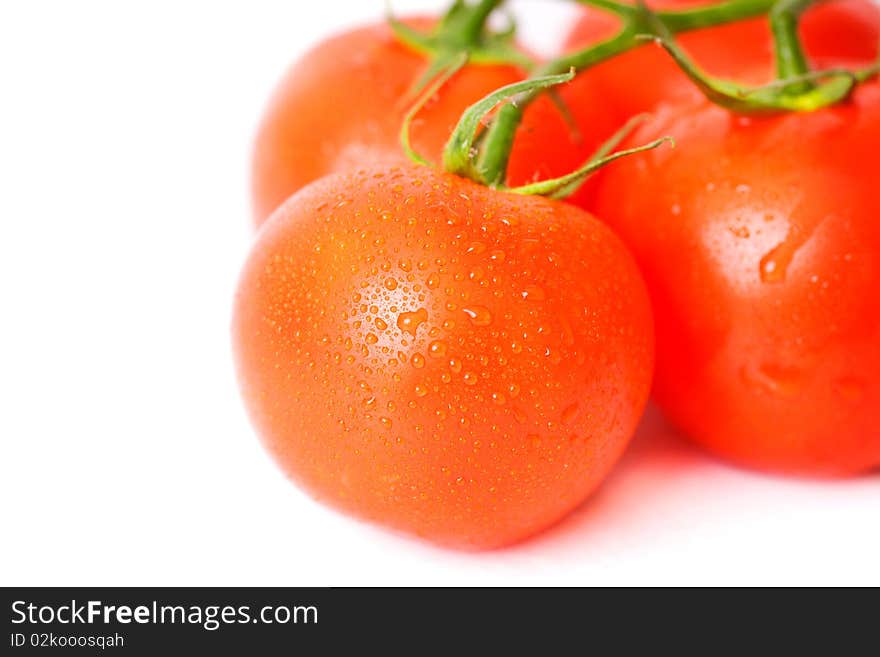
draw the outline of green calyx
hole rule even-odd
[[[573,70],[565,74],[544,76],[510,84],[488,95],[468,108],[462,116],[444,150],[443,167],[447,171],[495,188],[526,195],[539,195],[560,199],[571,196],[591,174],[608,163],[625,156],[655,148],[666,142],[672,142],[671,138],[665,137],[644,145],[620,151],[613,151],[646,117],[635,117],[613,136],[580,168],[563,176],[513,188],[488,179],[485,164],[494,155],[486,150],[482,139],[487,131],[479,131],[486,115],[502,103],[515,104],[520,95],[548,89],[571,81],[575,75]],[[508,149],[512,146],[512,142],[501,146]]]
[[[519,94],[539,89],[545,89],[571,80],[574,76],[573,71],[566,74],[534,78],[505,86],[492,93],[470,106],[463,114],[444,150],[443,166],[446,171],[469,178],[482,184],[490,184],[484,174],[482,160],[486,157],[486,153],[475,147],[475,142],[483,133],[478,134],[478,129],[485,116],[501,103],[513,99]],[[504,148],[509,149],[512,145],[512,139],[510,144],[504,144]]]
[[[622,26],[617,33],[582,50],[565,54],[536,68],[532,75],[537,78],[565,72],[573,68],[578,73],[642,45],[649,39],[657,41],[669,52],[687,74],[713,102],[739,113],[760,114],[794,111],[811,111],[843,101],[849,96],[856,85],[880,73],[880,62],[861,71],[809,71],[797,33],[800,14],[816,0],[728,0],[682,10],[650,11],[642,4],[626,4],[613,0],[576,0],[582,4],[613,13],[621,19]],[[717,26],[760,16],[768,16],[774,34],[778,81],[763,87],[751,88],[728,81],[713,79],[700,70],[675,43],[674,36],[689,31]],[[491,184],[500,184],[505,180],[510,144],[527,107],[543,90],[538,90],[518,96],[516,104],[507,104],[498,111],[482,140],[487,156],[482,163],[482,175]]]
[[[834,69],[811,72],[798,35],[799,15],[816,0],[779,0],[769,12],[769,19],[774,38],[774,48],[778,80],[766,85],[751,87],[709,76],[678,46],[671,31],[661,16],[641,4],[636,9],[641,15],[639,21],[645,28],[645,34],[638,36],[642,39],[652,39],[665,49],[679,67],[711,102],[740,114],[755,115],[791,112],[813,111],[839,103],[847,99],[857,85],[865,76],[865,72]]]
[[[456,0],[431,32],[421,32],[396,19],[389,9],[387,13],[387,22],[399,41],[411,49],[426,56],[430,63],[423,75],[416,81],[410,92],[413,96],[417,95],[433,80],[464,54],[470,62],[478,65],[509,64],[530,71],[534,62],[516,47],[514,40],[516,29],[515,21],[510,16],[506,28],[494,32],[488,25],[489,17],[503,4],[504,0],[479,0],[475,2]]]
[[[591,172],[617,158],[656,147],[669,139],[663,139],[625,151],[611,152],[636,124],[628,124],[581,168],[565,176],[512,189],[507,186],[507,167],[517,129],[529,104],[543,93],[549,93],[564,118],[570,115],[553,88],[572,79],[575,74],[653,40],[662,47],[710,101],[740,114],[766,114],[817,110],[845,101],[859,84],[880,73],[880,62],[858,71],[839,69],[811,71],[797,32],[801,14],[818,0],[728,0],[690,9],[671,11],[651,11],[642,0],[630,5],[614,0],[575,0],[619,16],[623,25],[617,33],[578,52],[568,53],[533,69],[531,78],[500,89],[467,109],[444,150],[443,166],[447,170],[493,188],[561,198],[571,194]],[[426,36],[390,19],[398,37],[413,48],[431,55],[433,64],[415,89],[419,93],[433,80],[429,93],[422,96],[407,116],[401,136],[403,147],[414,161],[426,163],[410,146],[408,135],[410,121],[424,103],[466,62],[516,63],[532,71],[532,64],[517,51],[513,43],[513,28],[495,33],[485,28],[489,15],[502,4],[502,0],[483,0],[473,3],[457,0],[432,34]],[[676,43],[675,34],[731,23],[759,16],[767,16],[773,33],[777,80],[767,85],[752,87],[708,76]],[[569,121],[573,135],[577,128]]]
[[[503,142],[496,141],[489,144],[485,138],[489,131],[483,128],[487,116],[501,104],[502,108],[516,107],[521,98],[528,98],[546,90],[575,135],[576,127],[564,104],[554,92],[556,86],[571,81],[575,75],[574,69],[563,73],[534,77],[504,86],[473,104],[464,112],[444,149],[442,167],[447,171],[493,188],[507,190],[514,193],[564,198],[574,193],[589,175],[603,166],[621,157],[654,148],[671,139],[665,138],[627,150],[612,152],[644,117],[638,117],[628,123],[610,139],[580,168],[563,176],[513,188],[507,187],[506,180],[496,178],[492,167],[500,158],[506,161],[513,146],[514,132]],[[414,149],[410,136],[411,123],[424,105],[464,66],[476,56],[459,40],[441,54],[424,44],[419,47],[433,53],[433,62],[427,74],[415,87],[417,96],[403,119],[400,135],[401,146],[411,161],[424,165],[434,165]],[[456,2],[437,30],[438,35],[450,29],[457,35],[467,32],[477,35],[479,31],[465,30],[461,21],[468,17],[480,26],[499,3],[495,1],[472,5]],[[403,34],[409,34],[410,28],[396,24]]]
[[[757,87],[748,87],[729,81],[712,78],[700,70],[674,42],[656,37],[657,42],[669,53],[685,73],[700,89],[709,100],[716,104],[739,114],[750,115],[773,114],[787,112],[813,111],[841,102],[850,96],[858,81],[856,72],[840,69],[818,71],[790,77]]]
[[[412,122],[418,113],[429,99],[433,97],[452,76],[466,64],[468,59],[466,53],[461,53],[445,65],[434,77],[427,86],[420,94],[405,115],[402,123],[399,137],[400,143],[405,153],[410,160],[418,164],[429,166],[435,166],[413,148],[410,136],[410,130]]]
[[[668,142],[673,148],[675,144],[673,139],[667,136],[642,145],[622,150],[615,150],[619,144],[631,134],[637,126],[649,118],[648,115],[640,115],[631,119],[599,148],[584,165],[575,171],[565,176],[508,189],[512,192],[527,195],[540,195],[558,199],[564,199],[575,193],[591,174],[608,164],[620,158],[654,149]]]

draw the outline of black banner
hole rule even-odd
[[[846,645],[870,645],[876,635],[876,601],[855,606],[849,593],[825,592],[823,601],[812,601],[802,592],[782,591],[738,592],[578,589],[473,589],[145,588],[3,588],[4,628],[2,655],[55,652],[83,654],[206,654],[214,649],[225,654],[352,654],[404,654],[417,655],[444,650],[456,655],[474,654],[478,649],[495,655],[502,646],[536,654],[585,653],[609,645],[626,652],[652,647],[701,647],[711,655],[717,647],[765,650],[774,645],[787,650],[804,641],[817,650],[823,646],[836,653]]]

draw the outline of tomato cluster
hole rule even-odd
[[[658,48],[641,47],[583,73],[559,94],[578,126],[546,95],[526,108],[511,149],[506,188],[562,175],[575,169],[628,118],[647,109],[655,115],[628,139],[635,145],[670,134],[678,145],[623,159],[598,173],[568,203],[489,187],[408,160],[399,144],[400,126],[428,57],[405,46],[385,24],[356,29],[323,42],[298,62],[281,83],[258,130],[253,171],[254,220],[260,229],[239,283],[232,324],[241,389],[255,426],[284,471],[316,497],[358,516],[444,544],[470,548],[496,547],[521,540],[559,520],[600,484],[629,442],[650,393],[683,434],[724,456],[751,467],[814,474],[859,472],[880,465],[880,205],[876,156],[880,143],[880,83],[865,81],[845,103],[807,113],[748,118],[709,103]],[[481,97],[528,74],[514,63],[467,62],[417,114],[411,129],[414,149],[436,163],[462,112]],[[844,0],[809,11],[802,26],[808,54],[822,66],[859,66],[876,57],[880,15],[870,0]],[[767,78],[772,68],[770,32],[759,18],[683,35],[682,42],[711,71],[749,81]],[[569,48],[605,38],[614,25],[589,9],[569,37]],[[409,24],[423,29],[434,21],[414,18]]]

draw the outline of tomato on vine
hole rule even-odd
[[[566,96],[576,118],[580,109],[589,110],[599,99],[615,109],[623,118],[650,111],[662,103],[695,101],[701,99],[701,93],[668,55],[654,45],[647,44],[601,63],[577,77]],[[853,68],[868,65],[877,58],[880,41],[880,6],[871,0],[835,0],[814,5],[804,12],[800,25],[800,32],[806,52],[815,68],[827,68],[831,65]],[[769,21],[763,15],[726,24],[714,25],[681,34],[678,40],[681,45],[707,74],[751,84],[763,84],[773,79],[773,41]],[[566,40],[564,50],[577,51],[615,35],[621,28],[621,18],[601,8],[602,2],[596,7],[585,7]],[[698,7],[712,7],[706,0],[654,0],[648,3],[653,9],[679,12]],[[580,117],[579,123],[589,123],[591,116]]]
[[[605,225],[579,209],[557,201],[497,191],[431,168],[405,165],[366,168],[354,173],[332,175],[303,189],[285,204],[259,234],[239,283],[234,322],[235,343],[243,395],[259,433],[286,472],[317,498],[346,511],[439,543],[466,548],[491,548],[519,541],[557,521],[580,503],[607,475],[634,431],[649,392],[653,352],[651,315],[642,280],[627,250]]]
[[[596,182],[597,198],[577,200],[601,214],[631,248],[645,276],[655,311],[658,344],[655,395],[663,409],[690,437],[719,454],[751,467],[814,474],[849,474],[880,465],[880,306],[875,302],[880,282],[880,204],[876,192],[875,160],[880,144],[880,64],[854,70],[837,64],[824,71],[811,71],[798,34],[798,17],[810,1],[793,0],[771,15],[779,81],[755,89],[707,76],[677,44],[657,15],[652,18],[657,38],[684,73],[709,99],[662,106],[635,139],[670,134],[680,148],[652,153],[602,172]]]
[[[255,179],[264,212],[292,192],[261,229],[240,279],[233,322],[237,366],[247,407],[266,445],[288,474],[315,496],[345,511],[439,543],[469,548],[493,548],[521,540],[559,520],[600,485],[629,441],[644,406],[653,377],[658,403],[688,435],[718,453],[752,467],[811,473],[851,473],[880,465],[880,310],[874,300],[880,281],[880,207],[871,173],[880,141],[880,64],[862,66],[857,38],[827,57],[827,70],[813,70],[798,27],[811,0],[740,0],[675,11],[589,0],[619,17],[626,27],[610,39],[539,65],[525,80],[509,35],[485,32],[484,22],[497,0],[456,4],[431,37],[392,21],[394,38],[373,52],[374,31],[355,49],[342,37],[336,63],[356,49],[365,62],[381,63],[389,86],[374,103],[365,96],[334,117],[329,108],[359,88],[356,74],[342,96],[321,91],[322,77],[303,75],[275,115],[279,132],[267,131],[266,166]],[[661,105],[653,122],[637,115],[582,163],[565,118],[574,74],[640,47],[644,34],[655,40],[700,96]],[[708,76],[676,39],[682,33],[746,20],[769,13],[776,80],[755,87],[767,67],[748,68],[745,55],[735,81]],[[588,175],[617,158],[624,160],[598,175],[590,195],[577,191]],[[634,159],[625,156],[655,148],[672,136],[679,146]],[[615,150],[629,136],[640,146]],[[562,197],[597,212],[597,218]],[[466,94],[458,87],[474,75]]]
[[[570,73],[513,83],[474,103],[461,117],[442,153],[443,170],[411,164],[377,165],[322,178],[299,191],[280,207],[259,233],[240,280],[233,321],[234,342],[243,395],[259,434],[286,472],[315,496],[351,513],[439,543],[466,548],[492,548],[519,541],[554,523],[584,500],[604,479],[632,436],[648,397],[653,361],[653,327],[646,290],[630,254],[609,229],[582,209],[534,194],[563,195],[597,167],[628,154],[660,145],[663,139],[625,151],[611,152],[634,126],[630,124],[607,141],[588,163],[563,176],[511,188],[506,180],[493,189],[485,185],[498,154],[483,152],[481,124],[496,105],[530,91],[571,81]],[[456,70],[454,65],[430,86],[403,119],[402,153],[423,162],[409,134],[421,105]]]
[[[320,43],[296,63],[281,80],[261,122],[256,139],[252,168],[252,200],[255,223],[261,224],[287,197],[309,182],[333,172],[349,170],[365,164],[405,162],[398,138],[402,118],[424,85],[457,55],[465,52],[470,58],[423,107],[411,129],[414,146],[436,163],[458,119],[469,105],[500,87],[524,78],[531,58],[512,41],[512,32],[493,33],[484,26],[488,13],[500,3],[496,0],[484,0],[473,5],[458,4],[441,20],[418,18],[403,22],[382,23],[348,31]],[[615,115],[600,105],[585,113],[585,121],[575,135],[562,109],[545,97],[533,105],[517,135],[510,162],[509,179],[514,185],[554,177],[576,168],[618,127]]]

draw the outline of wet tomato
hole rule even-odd
[[[754,467],[810,473],[850,473],[880,465],[880,197],[877,193],[877,153],[880,148],[880,82],[871,82],[859,87],[850,103],[814,112],[756,119],[736,116],[707,102],[660,109],[656,121],[632,137],[635,144],[654,135],[673,135],[679,146],[627,159],[599,173],[594,209],[617,230],[636,256],[651,292],[657,329],[656,397],[669,416],[695,440],[726,457]]]
[[[348,512],[444,544],[467,548],[491,548],[521,540],[559,520],[599,485],[625,447],[639,419],[649,391],[653,354],[653,330],[647,293],[631,256],[606,226],[578,208],[555,201],[500,192],[430,168],[405,165],[332,175],[306,187],[283,205],[261,230],[240,279],[232,330],[243,396],[259,434],[286,472],[316,497]]]

